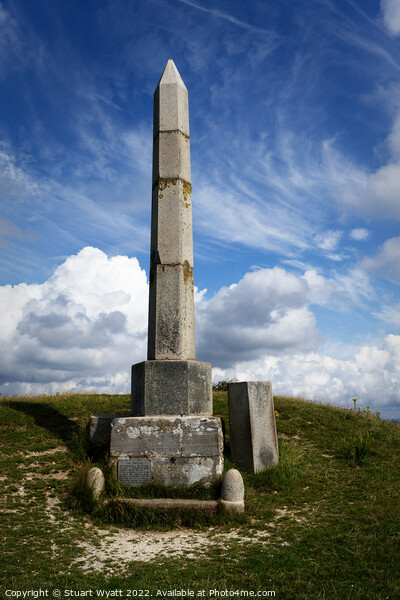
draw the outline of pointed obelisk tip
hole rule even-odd
[[[166,65],[158,85],[167,84],[174,84],[172,83],[178,84],[182,86],[186,89],[186,87],[173,60],[169,59]]]

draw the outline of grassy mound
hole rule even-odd
[[[97,590],[122,590],[112,597],[161,596],[160,592],[192,590],[195,597],[216,597],[227,590],[240,598],[240,592],[263,592],[266,597],[308,599],[319,598],[400,598],[399,546],[400,536],[400,427],[368,413],[346,410],[285,397],[275,397],[281,462],[276,466],[259,474],[243,474],[246,491],[246,516],[231,519],[218,515],[165,515],[124,508],[117,501],[122,495],[142,496],[182,495],[182,491],[157,488],[123,490],[107,468],[107,456],[90,454],[87,427],[91,413],[129,413],[129,397],[88,394],[62,394],[53,396],[2,398],[0,403],[1,519],[2,543],[0,597],[10,597],[6,591],[49,590],[49,598],[57,588],[65,598],[64,590],[94,591],[86,596],[97,597]],[[86,493],[84,483],[85,473],[94,463],[106,470],[107,495],[115,500],[106,508],[99,508]],[[226,430],[226,467],[234,466],[229,459],[229,429],[226,392],[214,392],[214,413],[224,419]],[[218,486],[208,489],[198,486],[186,492],[186,497],[213,499],[219,495]]]

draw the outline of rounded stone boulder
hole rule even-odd
[[[105,480],[104,475],[101,469],[97,467],[92,467],[88,472],[86,478],[86,483],[88,488],[92,491],[93,499],[97,500],[103,492],[105,488]]]
[[[221,503],[224,508],[232,512],[244,512],[244,484],[243,479],[239,471],[235,469],[230,469],[226,474],[222,482],[221,497]]]

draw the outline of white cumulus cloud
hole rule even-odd
[[[395,158],[400,158],[400,115],[398,115],[395,121],[391,131],[387,139],[387,143],[392,156]]]
[[[389,159],[374,172],[369,172],[354,168],[346,179],[339,181],[335,194],[344,207],[364,218],[374,218],[380,220],[400,220],[400,205],[399,201],[400,193],[400,114],[398,114],[394,121],[390,132],[384,142],[389,154]],[[356,229],[350,235],[355,239],[361,239],[353,234],[364,230]],[[334,151],[330,150],[330,154],[335,156]],[[341,156],[339,160],[344,160]]]
[[[391,35],[396,36],[400,34],[400,4],[399,0],[381,0],[381,8],[383,16],[383,21],[385,26]]]
[[[294,395],[313,400],[351,406],[353,397],[358,398],[360,406],[370,405],[373,410],[382,410],[389,416],[397,414],[400,406],[400,336],[391,334],[385,337],[382,347],[372,346],[364,346],[349,360],[341,360],[313,352],[282,356],[265,356],[250,362],[238,362],[232,369],[218,369],[213,373],[216,380],[236,377],[239,381],[252,380],[271,380],[274,394]]]
[[[320,335],[316,328],[315,316],[308,308],[311,296],[322,297],[328,293],[323,288],[327,286],[326,282],[315,273],[309,274],[308,279],[287,272],[281,268],[276,267],[272,269],[262,269],[246,274],[237,284],[221,288],[211,300],[199,303],[197,313],[198,346],[202,357],[212,362],[217,366],[227,366],[238,360],[251,360],[264,353],[273,354],[293,352],[297,349],[312,349],[320,340]]]
[[[338,230],[327,230],[324,232],[316,236],[315,239],[318,247],[324,250],[331,251],[336,249],[338,245],[343,234],[343,232]]]
[[[400,191],[400,163],[392,163],[382,166],[379,170],[370,177],[367,185],[365,201],[366,203],[365,209],[372,214],[380,214],[382,218],[391,218],[400,219],[400,205],[399,201]]]
[[[400,281],[400,237],[392,238],[385,241],[379,253],[374,257],[367,257],[362,262],[362,267],[373,271],[382,276],[396,281]]]
[[[120,256],[109,258],[98,249],[87,247],[59,266],[49,280],[40,285],[3,286],[0,290],[0,348],[4,357],[0,373],[1,390],[5,393],[68,389],[100,389],[116,390],[115,377],[119,380],[120,391],[128,391],[130,365],[146,358],[147,315],[148,291],[146,275],[135,258]],[[331,284],[315,272],[310,271],[303,277],[289,273],[279,267],[248,273],[236,284],[220,289],[212,299],[206,301],[205,290],[196,291],[198,357],[213,361],[216,367],[230,365],[239,360],[252,360],[263,354],[277,354],[313,349],[320,340],[314,315],[307,305],[313,302],[324,302],[331,292]]]
[[[210,299],[206,299],[206,290],[196,291],[198,359],[212,362],[215,379],[235,377],[239,379],[272,380],[275,393],[298,394],[308,398],[342,403],[354,396],[377,407],[399,404],[400,336],[388,335],[381,347],[371,345],[360,348],[351,360],[341,360],[317,353],[321,337],[311,305],[316,304],[338,308],[358,304],[369,292],[369,282],[360,270],[326,278],[312,269],[299,276],[276,266],[247,273],[239,282],[222,288]],[[109,257],[97,248],[87,247],[66,259],[44,284],[7,286],[0,287],[0,391],[4,394],[38,393],[71,390],[103,391],[121,393],[130,391],[130,366],[146,358],[148,287],[146,275],[136,259],[123,256]]]
[[[129,391],[129,365],[144,358],[147,332],[147,279],[136,258],[121,256],[109,258],[97,248],[86,247],[77,254],[68,258],[44,284],[7,286],[0,287],[0,347],[3,358],[0,369],[0,386],[3,393],[26,393],[67,389],[101,389]]]
[[[400,220],[400,204],[398,200],[400,195],[400,163],[394,162],[390,162],[371,174],[364,174],[364,181],[360,181],[359,186],[354,182],[346,182],[340,189],[338,196],[343,205],[358,215],[364,218],[374,218],[378,220]]]
[[[370,233],[367,229],[363,228],[356,228],[352,230],[351,229],[350,236],[351,238],[357,241],[364,241],[368,239],[370,235]]]

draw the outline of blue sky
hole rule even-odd
[[[172,57],[189,91],[198,359],[212,361],[215,378],[270,379],[275,393],[300,394],[308,398],[350,406],[352,397],[387,416],[400,417],[400,0],[250,0],[246,2],[214,0],[93,0],[61,2],[0,0],[0,346],[0,390],[2,394],[48,392],[77,389],[117,392],[129,391],[129,365],[146,358],[152,135],[152,95],[168,59]]]

